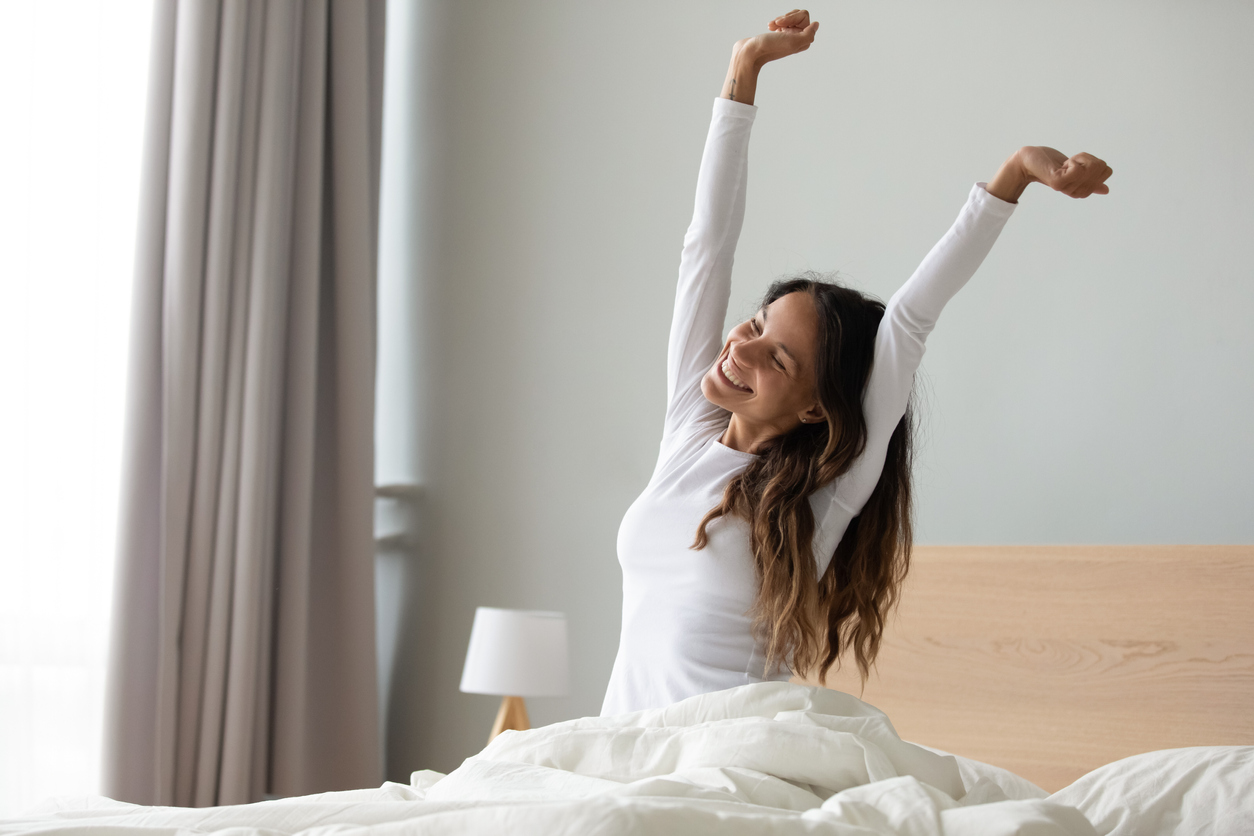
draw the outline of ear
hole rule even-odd
[[[799,414],[800,420],[804,423],[813,424],[825,421],[826,417],[825,413],[821,405],[816,402]]]

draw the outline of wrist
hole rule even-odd
[[[746,38],[737,42],[733,47],[732,62],[737,69],[756,73],[764,63],[758,44],[754,38]]]
[[[754,104],[756,81],[760,64],[760,55],[752,39],[745,39],[735,44],[732,57],[722,91],[719,96],[750,105]]]
[[[986,188],[989,194],[997,198],[1010,203],[1016,203],[1026,188],[1034,179],[1028,171],[1022,160],[1022,148],[1013,153],[1002,165],[995,176],[988,184]]]
[[[1025,155],[1029,148],[1027,147],[1022,147],[1015,151],[1007,161],[1007,164],[1012,166],[1013,173],[1026,184],[1039,181],[1030,171]]]

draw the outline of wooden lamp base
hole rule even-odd
[[[516,696],[504,696],[489,738],[489,743],[502,732],[508,730],[527,730],[531,727],[523,698]]]

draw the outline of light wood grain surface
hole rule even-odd
[[[1254,744],[1254,546],[1106,546],[948,547],[917,547],[902,603],[886,634],[884,646],[862,698],[886,712],[902,737],[1009,769],[1053,792],[1100,765],[1144,751],[1190,746]],[[853,664],[827,678],[827,686],[859,695],[860,683]]]

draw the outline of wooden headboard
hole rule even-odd
[[[1254,546],[1117,546],[937,547],[916,547],[904,594],[862,698],[887,713],[901,737],[1006,768],[1053,792],[1104,763],[1149,750],[1189,746],[1254,744]],[[826,686],[858,695],[861,685],[854,665],[846,661],[844,670],[828,675]]]

